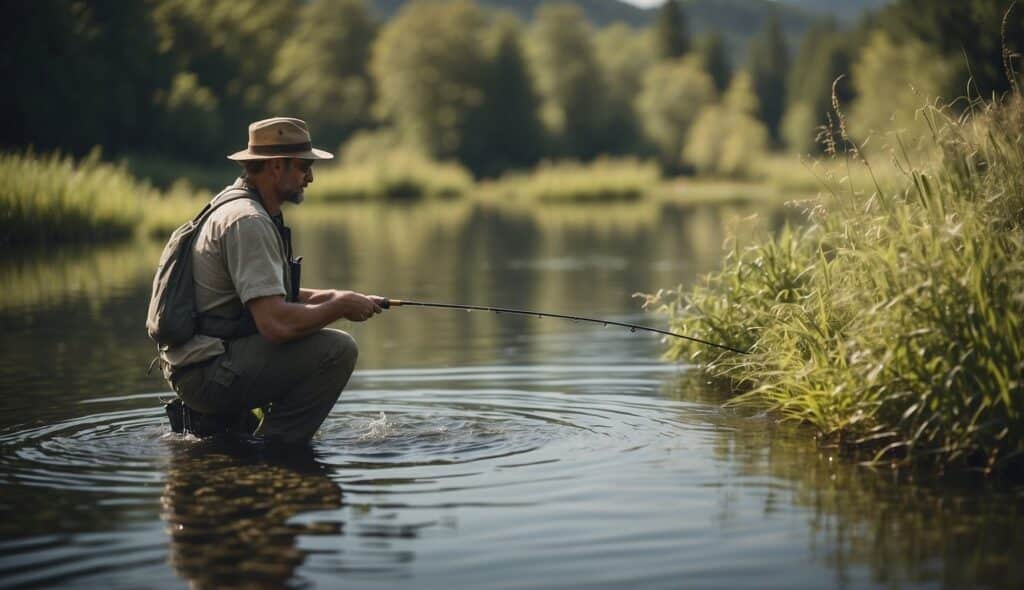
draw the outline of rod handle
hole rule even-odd
[[[403,305],[403,301],[396,299],[391,299],[384,297],[375,298],[378,305],[383,309],[390,309],[391,307],[395,307]]]

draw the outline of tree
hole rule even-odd
[[[604,130],[607,137],[605,143],[610,153],[635,153],[644,149],[641,128],[635,108],[635,102],[642,88],[644,72],[657,61],[651,35],[645,31],[638,31],[620,23],[599,30],[594,37],[598,60],[603,77],[606,90]]]
[[[529,52],[531,66],[542,101],[541,118],[554,143],[555,151],[562,155],[586,158],[596,155],[603,150],[603,113],[605,90],[601,73],[597,63],[590,29],[580,8],[574,5],[544,4],[538,9],[530,34]]]
[[[218,153],[237,145],[239,136],[252,120],[272,115],[270,100],[274,90],[270,82],[270,71],[274,66],[278,50],[293,31],[303,0],[278,0],[272,3],[261,0],[151,0],[153,18],[158,36],[158,45],[163,53],[174,61],[176,72],[195,75],[197,88],[207,89],[217,100],[219,117],[226,132],[213,151]]]
[[[900,0],[880,14],[878,21],[893,40],[914,39],[937,50],[944,59],[968,63],[961,73],[961,95],[969,74],[972,80],[971,92],[986,97],[1009,90],[1010,86],[1004,67],[1003,52],[1003,22],[1006,14],[1005,38],[1008,52],[1016,55],[1016,66],[1020,66],[1019,57],[1024,50],[1024,7],[1019,1],[1007,16],[1013,0],[958,0],[954,2],[936,2],[932,0]]]
[[[521,27],[517,18],[510,15],[502,15],[495,19],[487,35],[485,43],[488,62],[484,83],[485,105],[481,112],[483,133],[478,137],[482,144],[476,152],[478,161],[466,163],[472,168],[487,174],[496,174],[510,168],[532,165],[541,157],[543,148],[543,130],[539,117],[540,104],[531,79],[521,43]]]
[[[753,172],[757,160],[767,150],[769,141],[767,129],[756,117],[758,105],[749,73],[740,71],[733,79],[728,90],[720,104],[712,105],[703,110],[691,128],[683,153],[683,160],[694,167],[699,174],[731,176],[746,176]]]
[[[146,4],[107,1],[75,2],[68,0],[41,0],[34,2],[4,2],[3,34],[0,38],[0,74],[13,85],[0,99],[6,121],[0,133],[0,144],[19,147],[29,145],[45,150],[57,148],[81,155],[97,145],[103,145],[109,152],[118,153],[159,139],[151,123],[158,119],[159,111],[153,103],[153,94],[169,86],[173,72],[170,62],[160,53],[153,22]]]
[[[786,92],[786,76],[789,65],[788,51],[780,27],[777,15],[773,12],[761,33],[750,42],[748,63],[754,90],[760,104],[758,116],[766,125],[773,140],[779,140],[779,128],[784,109]]]
[[[658,148],[664,165],[668,168],[677,167],[690,128],[702,109],[715,101],[716,95],[713,81],[709,75],[701,69],[699,62],[693,58],[660,63],[650,68],[645,75],[643,89],[637,101],[637,107],[646,135]]]
[[[658,56],[662,59],[675,59],[681,57],[690,51],[690,39],[684,12],[677,0],[667,0],[660,8],[655,25],[656,48]]]
[[[486,62],[483,49],[484,16],[476,5],[466,0],[448,2],[426,1],[408,3],[383,29],[374,44],[371,69],[378,91],[375,111],[378,116],[390,122],[407,142],[414,144],[435,158],[471,159],[469,139],[479,131],[471,126],[479,121],[479,112],[484,106]]]
[[[963,69],[957,60],[937,57],[932,47],[914,39],[905,39],[898,43],[894,41],[884,31],[876,31],[852,68],[857,97],[850,116],[851,132],[861,140],[872,133],[887,130],[909,132],[910,137],[927,136],[926,123],[916,116],[916,110],[939,97],[949,98],[958,91],[956,81],[962,77]]]
[[[270,102],[277,113],[292,113],[306,119],[321,141],[339,143],[356,129],[370,124],[373,93],[368,68],[372,44],[376,34],[376,26],[367,12],[363,0],[312,0],[301,9],[294,34],[288,37],[277,53],[270,79],[277,91]]]
[[[788,78],[786,112],[781,125],[781,134],[790,148],[799,152],[817,151],[821,145],[816,140],[820,129],[828,123],[828,115],[832,110],[832,99],[833,83],[841,76],[849,76],[851,64],[850,40],[836,29],[834,23],[828,21],[811,28],[804,38]],[[848,104],[852,98],[851,84],[847,80],[835,85],[836,97],[842,105]]]
[[[717,91],[722,92],[727,88],[732,77],[732,70],[728,55],[722,35],[717,30],[713,30],[697,41],[696,52],[699,57],[703,68],[712,77]]]

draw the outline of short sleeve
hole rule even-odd
[[[223,252],[231,279],[239,298],[243,304],[254,298],[276,295],[285,296],[287,292],[284,283],[284,261],[278,234],[271,221],[261,216],[247,216],[239,219],[228,227],[223,240]]]

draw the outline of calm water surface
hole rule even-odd
[[[167,385],[144,372],[154,350],[142,327],[149,281],[160,244],[132,243],[92,249],[55,249],[21,255],[0,264],[4,290],[0,303],[0,587],[175,588],[179,587],[654,588],[1018,588],[1024,585],[1022,499],[1017,489],[910,480],[856,466],[817,447],[806,432],[777,425],[767,417],[728,409],[689,367],[659,363],[658,337],[594,325],[479,313],[397,308],[363,325],[344,324],[361,344],[360,366],[307,456],[280,458],[238,443],[190,440],[168,433],[160,402],[169,398]],[[738,213],[719,209],[623,208],[585,214],[555,209],[536,216],[497,213],[462,203],[385,209],[369,206],[297,211],[292,220],[308,286],[344,286],[392,297],[522,307],[653,324],[630,295],[685,283],[719,263],[722,220]]]

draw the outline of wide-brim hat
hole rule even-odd
[[[307,125],[302,119],[283,117],[275,117],[254,122],[248,127],[248,147],[226,157],[234,161],[260,160],[278,158],[294,158],[316,160],[334,159],[332,153],[313,147]]]

